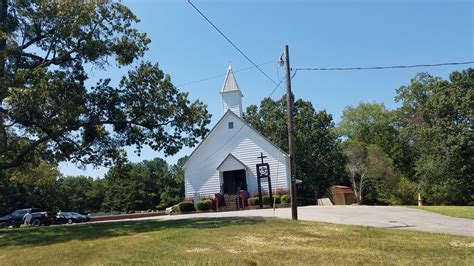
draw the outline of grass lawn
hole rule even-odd
[[[270,265],[293,264],[428,264],[445,264],[466,265],[474,263],[474,238],[391,229],[382,229],[352,226],[335,225],[325,223],[256,218],[240,219],[236,218],[168,221],[150,221],[111,223],[0,230],[0,264],[5,265],[23,264],[27,265],[102,264],[209,264]]]
[[[455,217],[464,218],[474,219],[474,206],[425,206],[421,207],[409,206],[411,207],[424,210],[438,213],[443,215]]]

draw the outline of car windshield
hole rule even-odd
[[[25,210],[18,210],[14,212],[13,211],[12,216],[22,216],[28,212]]]

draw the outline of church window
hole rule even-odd
[[[232,122],[228,122],[228,125],[229,129],[233,129],[234,127],[234,123]]]

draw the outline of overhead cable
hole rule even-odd
[[[256,68],[267,78],[275,84],[278,84],[267,74],[256,64],[236,45],[212,22],[190,1],[192,0],[188,0],[188,2],[204,19],[219,33],[225,38],[227,42],[228,42],[243,56]]]
[[[228,72],[221,74],[208,77],[197,80],[184,83],[183,83],[176,85],[176,87],[180,87],[197,83],[218,78],[224,77],[228,74],[226,73]],[[235,73],[236,73],[248,70],[255,68],[255,66],[251,66],[233,71]],[[276,61],[272,60],[258,65],[259,66],[267,65]]]
[[[323,67],[307,68],[309,67],[303,68],[296,68],[296,70],[307,71],[340,71],[363,70],[373,70],[396,69],[416,68],[425,67],[435,67],[444,66],[461,65],[474,64],[474,61],[468,61],[466,62],[451,62],[447,63],[427,64],[405,65],[380,66],[360,67],[337,67],[329,68]]]

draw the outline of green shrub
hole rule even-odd
[[[279,195],[274,195],[273,197],[275,198],[273,199],[275,204],[280,204],[281,202],[281,196]]]
[[[291,199],[290,195],[286,194],[285,194],[281,196],[281,203],[284,204],[291,203]]]
[[[192,202],[182,202],[178,204],[179,209],[181,213],[183,213],[195,211],[195,210],[194,206]]]
[[[281,200],[279,195],[272,195],[273,199],[272,197],[271,199],[269,195],[265,195],[263,196],[262,197],[262,201],[264,205],[270,205],[274,203],[276,204],[280,204]]]
[[[389,202],[390,204],[395,205],[416,205],[417,203],[417,184],[414,182],[403,176],[400,176],[400,179],[398,185]]]
[[[250,206],[254,206],[259,205],[259,198],[257,197],[251,197],[253,198],[248,198],[248,205]]]
[[[262,196],[262,201],[264,205],[269,205],[271,204],[271,200],[269,195],[266,195]]]
[[[201,211],[206,211],[211,209],[212,207],[212,200],[210,199],[206,199],[204,200],[200,200],[197,204],[197,209]]]

